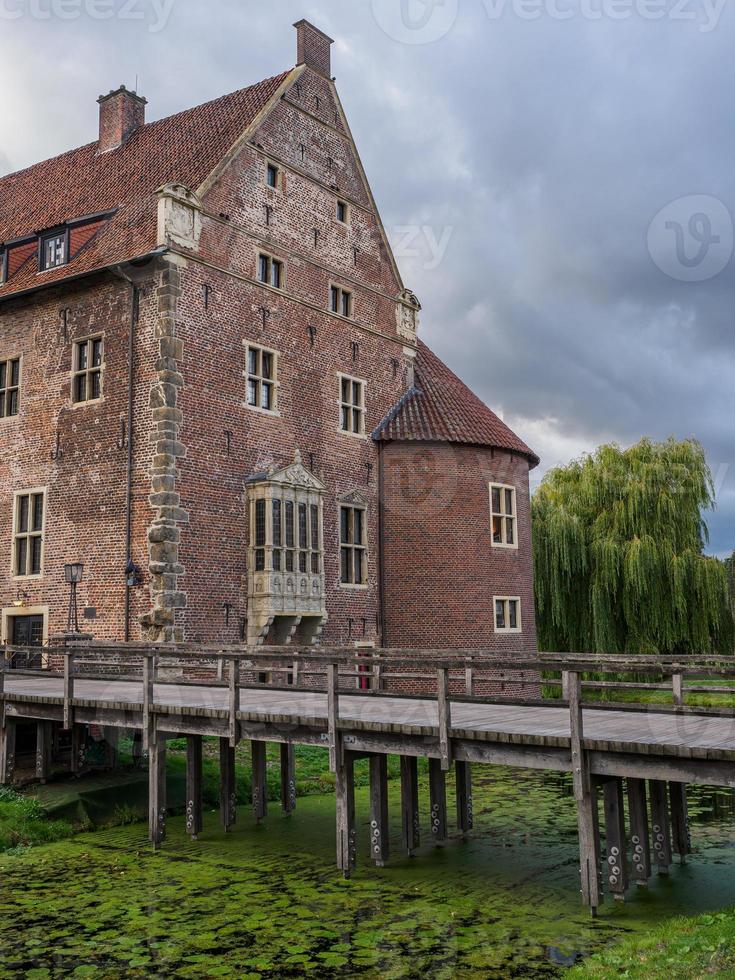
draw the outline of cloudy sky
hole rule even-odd
[[[718,509],[710,518],[712,552],[725,555],[735,547],[735,393],[733,224],[735,212],[735,2],[724,0],[349,0],[281,0],[270,4],[243,0],[0,0],[0,84],[5,96],[0,123],[0,174],[95,139],[98,95],[125,81],[149,98],[149,120],[169,114],[291,67],[296,58],[292,22],[304,15],[335,38],[334,73],[404,277],[423,302],[422,337],[543,456],[542,471],[612,439],[627,445],[640,437],[697,436],[706,447],[718,490]]]

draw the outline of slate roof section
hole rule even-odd
[[[407,392],[373,433],[375,441],[429,441],[476,445],[512,451],[527,457],[532,467],[538,465],[539,459],[533,451],[452,372],[423,342],[419,341],[416,369],[415,386]]]
[[[166,183],[179,182],[196,191],[276,93],[290,72],[284,73],[199,106],[142,126],[118,149],[99,155],[97,141],[0,179],[0,245],[89,215],[117,211],[106,227],[67,265],[38,274],[36,261],[26,262],[13,279],[0,287],[0,298],[72,277],[146,254],[156,248],[157,226],[157,189]]]

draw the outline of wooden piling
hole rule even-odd
[[[594,916],[603,900],[600,872],[601,854],[597,786],[590,773],[589,757],[583,745],[583,715],[581,674],[567,671],[563,673],[564,697],[569,702],[570,721],[570,745],[574,794],[577,804],[578,833],[580,852],[580,876],[582,900]]]
[[[624,901],[628,884],[627,849],[626,841],[623,785],[622,778],[606,779],[604,786],[605,833],[607,858],[606,877],[611,892],[617,901]]]
[[[349,878],[356,865],[356,843],[354,776],[354,762],[352,753],[346,751],[341,754],[337,768],[335,781],[336,801],[336,834],[337,866],[343,873],[345,878]]]
[[[114,771],[118,765],[119,736],[120,730],[115,727],[107,726],[104,730],[106,749],[106,760],[107,768]]]
[[[387,756],[382,754],[375,754],[370,757],[370,822],[371,856],[376,865],[380,867],[384,866],[388,859],[389,853],[388,783],[387,774]]]
[[[413,856],[420,843],[420,826],[418,788],[418,774],[417,761],[416,757],[400,756],[401,793],[402,827],[402,835],[403,843],[409,857]]]
[[[651,873],[650,831],[648,817],[646,785],[645,780],[628,778],[627,783],[630,835],[632,858],[632,875],[638,886],[647,886]]]
[[[4,723],[0,728],[0,785],[8,786],[12,785],[15,771],[16,759],[16,722],[5,716]]]
[[[660,875],[668,875],[672,861],[672,856],[670,822],[668,806],[667,787],[665,781],[651,780],[650,785],[652,841],[654,854]]]
[[[442,768],[441,761],[430,757],[429,762],[430,817],[431,821],[431,831],[434,841],[438,843],[445,841],[447,836],[446,775]]]
[[[691,841],[689,825],[686,789],[686,784],[678,782],[669,782],[669,795],[672,835],[672,851],[679,855],[681,863],[686,863],[686,857],[691,853]]]
[[[280,782],[281,804],[283,811],[287,814],[293,813],[296,808],[295,750],[292,743],[282,743],[280,747]]]
[[[266,743],[261,741],[251,741],[252,782],[252,802],[253,816],[258,823],[267,816],[267,776]]]
[[[160,847],[166,837],[166,736],[153,732],[150,736],[148,754],[149,776],[149,836],[155,850]]]
[[[53,735],[52,728],[52,723],[48,721],[38,721],[36,725],[37,739],[36,746],[35,769],[35,776],[41,783],[45,783],[51,772],[52,739]]]
[[[73,723],[71,731],[71,751],[70,768],[73,775],[78,777],[84,770],[86,763],[87,726]]]
[[[186,831],[194,841],[203,830],[202,759],[202,736],[190,734],[187,739],[186,776]]]
[[[235,764],[235,749],[231,746],[228,737],[219,739],[220,749],[220,819],[225,832],[229,832],[236,821],[236,787]]]
[[[474,823],[471,766],[468,762],[456,762],[455,767],[456,795],[457,827],[464,837],[472,830]]]

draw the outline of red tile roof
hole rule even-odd
[[[532,466],[538,465],[539,459],[528,446],[459,379],[425,344],[420,341],[416,363],[416,384],[397,404],[372,435],[378,441],[434,441],[477,445],[509,450],[527,456]]]
[[[179,182],[194,190],[202,184],[271,99],[287,76],[287,72],[184,112],[142,126],[119,149],[97,156],[97,141],[0,179],[0,245],[85,216],[118,210],[107,226],[66,265],[39,275],[36,262],[26,262],[13,279],[0,287],[0,298],[146,254],[157,246],[157,189],[166,183]]]

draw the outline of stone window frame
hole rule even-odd
[[[104,331],[95,331],[86,336],[74,339],[72,343],[71,364],[71,404],[73,408],[79,408],[104,402],[104,379],[106,363],[106,339]],[[83,369],[79,367],[79,354],[82,347],[86,346],[89,352],[90,343],[100,340],[102,356],[100,364],[96,366],[89,366]],[[78,401],[76,397],[77,378],[86,376],[86,387],[87,397]],[[99,374],[99,394],[95,397],[89,397],[89,379],[94,374]]]
[[[46,487],[34,487],[13,492],[10,558],[10,576],[15,581],[37,580],[43,578],[45,563],[45,545],[47,522],[48,491]],[[30,547],[26,549],[25,571],[19,574],[16,561],[17,541],[22,538],[26,539],[29,543],[32,538],[40,538],[40,549],[39,572],[29,574],[27,570],[29,565],[30,555]],[[30,530],[32,507],[32,499],[40,495],[43,499],[42,509],[41,530]],[[29,497],[29,531],[19,531],[18,525],[19,519],[19,500],[25,497]]]
[[[495,483],[489,483],[490,533],[492,547],[501,549],[518,550],[518,520],[517,491],[515,486],[507,484]],[[496,543],[493,528],[493,523],[496,517],[500,519],[502,541]],[[501,511],[495,511],[493,504],[493,490],[500,490],[501,500]],[[508,513],[505,509],[505,494],[508,490],[512,493],[512,513]],[[507,541],[507,520],[512,520],[513,528],[513,543]]]
[[[369,589],[369,509],[368,502],[358,494],[349,494],[337,498],[337,531],[339,582],[340,589],[363,591]],[[362,543],[346,542],[342,540],[342,509],[347,509],[353,513],[359,510],[362,514]],[[364,581],[360,582],[344,582],[342,574],[342,552],[348,547],[352,553],[351,560],[351,567],[354,573],[354,553],[358,550],[362,552],[362,566]],[[354,527],[354,517],[352,517],[350,526]]]
[[[518,596],[493,596],[493,610],[492,610],[494,630],[495,634],[518,634],[522,633],[522,617],[521,598]],[[504,604],[504,618],[505,626],[498,626],[497,619],[497,604],[501,602]],[[516,603],[516,627],[509,626],[510,620],[510,603]]]
[[[336,219],[338,223],[344,226],[351,226],[351,208],[349,202],[342,198],[337,198],[335,210],[336,212]],[[343,218],[339,217],[342,210],[344,216]]]
[[[338,282],[330,281],[328,292],[328,310],[332,315],[344,320],[354,321],[355,317],[355,293],[353,289],[346,288]],[[348,304],[348,313],[346,314],[342,311],[344,307],[344,297],[349,297]],[[336,294],[336,301],[337,309],[334,309],[334,298]]]
[[[243,344],[245,351],[245,368],[243,372],[246,388],[244,406],[247,410],[259,413],[267,417],[280,417],[279,404],[279,393],[280,383],[278,378],[279,370],[280,352],[270,348],[260,343],[244,339]],[[263,408],[259,405],[251,405],[248,400],[248,389],[251,378],[255,378],[260,384],[264,383],[261,375],[251,375],[249,368],[249,355],[251,349],[259,350],[260,354],[260,364],[262,369],[262,352],[270,354],[273,360],[272,378],[269,382],[272,388],[272,409]]]
[[[4,364],[6,369],[6,374],[4,387],[0,387],[0,422],[19,418],[21,407],[21,403],[23,379],[23,355],[11,356],[0,359],[0,369]],[[15,385],[9,383],[9,371],[11,366],[17,362],[18,366],[18,383]],[[13,392],[17,392],[16,412],[11,414],[7,412],[7,407]]]
[[[367,409],[367,383],[365,379],[350,375],[343,372],[337,372],[338,384],[338,427],[337,431],[343,435],[361,439],[367,439],[366,425]],[[343,385],[345,381],[360,384],[361,404],[357,405],[343,400]],[[345,408],[351,410],[351,416],[356,408],[360,413],[360,430],[356,432],[351,428],[347,429],[343,427],[343,412]]]
[[[271,190],[277,191],[281,189],[282,185],[283,175],[282,167],[277,163],[274,160],[266,158],[264,172],[264,178],[266,186]],[[271,183],[269,179],[271,170],[275,171],[275,182]]]
[[[258,284],[279,293],[285,291],[287,265],[285,260],[263,249],[258,249],[256,256],[256,262],[255,277]],[[261,264],[264,259],[267,261],[267,281],[261,280]],[[277,286],[273,284],[273,268],[276,264],[280,269],[279,278],[279,283]]]

